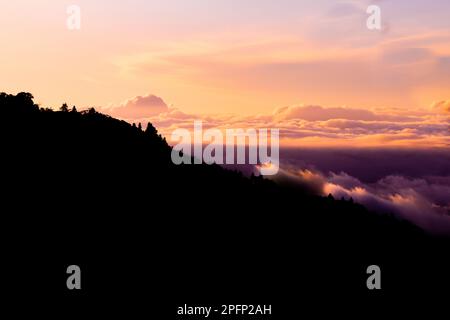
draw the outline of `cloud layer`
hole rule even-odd
[[[442,177],[430,176],[418,178],[413,178],[397,175],[388,175],[373,183],[366,183],[344,172],[337,173],[333,172],[324,173],[307,169],[298,166],[281,170],[279,175],[270,178],[281,184],[295,186],[304,191],[324,196],[331,194],[337,199],[352,199],[368,208],[381,214],[394,214],[400,219],[409,221],[427,231],[434,234],[450,236],[450,175]],[[365,167],[370,171],[370,164]]]
[[[222,115],[197,115],[185,113],[176,108],[169,108],[161,98],[149,94],[131,99],[115,108],[104,108],[103,111],[131,122],[152,122],[162,134],[170,140],[171,132],[179,127],[193,130],[194,120],[202,120],[204,129],[211,128],[227,129],[232,128],[279,128],[281,133],[281,145],[285,147],[328,147],[329,152],[320,155],[306,152],[292,155],[287,152],[281,156],[281,170],[273,179],[280,183],[290,185],[311,193],[325,195],[332,194],[337,198],[353,199],[373,210],[385,213],[391,213],[416,224],[425,230],[439,234],[450,234],[450,157],[449,102],[444,100],[435,103],[429,108],[410,110],[388,108],[366,109],[343,107],[326,107],[313,105],[288,106],[275,109],[272,114],[250,116]],[[354,151],[341,153],[331,150],[347,150]],[[251,172],[256,168],[242,168]],[[422,150],[416,152],[410,150]]]
[[[205,128],[213,127],[218,129],[237,128],[279,128],[281,133],[281,139],[284,146],[344,147],[421,147],[425,148],[436,147],[450,147],[450,105],[448,101],[442,101],[435,103],[429,108],[407,110],[403,109],[387,108],[366,109],[345,107],[326,107],[315,105],[302,105],[281,107],[274,110],[273,114],[263,114],[252,116],[239,116],[231,114],[199,115],[185,113],[177,108],[168,107],[162,99],[156,96],[150,94],[143,96],[139,96],[129,100],[116,108],[103,108],[102,111],[130,122],[151,122],[157,127],[159,131],[169,139],[172,132],[178,128],[193,129],[194,120],[202,120]]]

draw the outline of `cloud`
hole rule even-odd
[[[435,112],[446,113],[450,113],[450,100],[445,100],[447,101],[441,101],[433,103],[432,108],[432,110],[437,111]]]
[[[130,99],[118,107],[101,109],[130,122],[152,122],[162,134],[168,138],[169,144],[171,133],[178,128],[186,128],[193,131],[194,120],[202,120],[204,128],[217,128],[223,130],[231,128],[280,128],[282,146],[328,146],[344,148],[349,147],[377,147],[376,152],[358,150],[344,152],[340,154],[331,152],[315,155],[304,151],[290,159],[288,154],[282,154],[282,163],[279,173],[271,178],[282,185],[287,185],[302,192],[324,195],[332,194],[337,198],[352,198],[356,201],[375,211],[395,214],[400,218],[408,220],[429,231],[441,234],[450,234],[450,173],[448,149],[430,149],[434,147],[450,147],[450,136],[448,119],[449,101],[441,101],[433,104],[431,109],[408,110],[388,108],[368,110],[344,107],[326,107],[314,105],[284,107],[276,109],[273,113],[254,116],[241,116],[230,114],[202,115],[190,114],[173,107],[169,108],[161,98],[152,95]],[[386,148],[399,146],[418,149],[422,146],[424,151],[398,153]],[[255,172],[255,167],[245,168],[249,172]],[[332,163],[328,166],[324,165],[328,158]]]
[[[149,44],[148,48],[136,52],[113,57],[114,63],[122,73],[144,79],[155,78],[162,87],[183,87],[185,83],[190,83],[190,90],[172,93],[176,99],[185,103],[189,108],[199,110],[203,108],[214,112],[225,109],[236,111],[242,106],[254,110],[268,111],[279,103],[288,103],[301,94],[303,101],[325,105],[351,105],[364,108],[375,106],[397,106],[408,108],[429,104],[435,96],[445,93],[450,83],[448,75],[450,68],[447,46],[450,35],[448,30],[437,30],[410,32],[397,30],[388,34],[370,31],[366,28],[367,6],[359,1],[340,1],[330,7],[330,12],[322,9],[320,14],[300,23],[306,25],[297,36],[290,33],[282,34],[274,31],[262,34],[245,32],[206,36],[181,41]],[[388,9],[382,18],[386,22]]]
[[[327,180],[320,174],[307,169],[282,169],[280,168],[277,174],[269,178],[279,184],[279,185],[288,187],[293,188],[304,193],[312,194],[314,195],[321,194],[325,184]]]
[[[357,146],[361,147],[394,146],[412,146],[428,148],[433,147],[450,147],[450,135],[447,113],[450,104],[445,101],[434,104],[430,110],[423,109],[411,110],[388,108],[369,109],[342,107],[325,107],[317,105],[311,105],[289,106],[278,108],[271,114],[263,114],[252,116],[242,116],[230,114],[192,114],[186,113],[175,107],[168,107],[162,99],[153,95],[135,97],[117,107],[107,108],[101,108],[101,111],[130,122],[141,123],[152,122],[165,137],[169,138],[174,130],[178,128],[192,129],[195,120],[202,120],[204,128],[217,128],[223,130],[230,128],[280,128],[282,145],[299,146]]]
[[[283,107],[276,110],[274,114],[275,118],[280,120],[295,119],[301,119],[309,121],[321,121],[333,119],[365,120],[375,120],[375,117],[373,113],[367,110],[354,109],[338,108],[324,108],[320,106],[296,106],[292,107]]]
[[[450,235],[450,149],[395,149],[380,148],[372,149],[326,149],[290,148],[281,150],[281,172],[286,171],[290,174],[289,184],[302,186],[303,190],[314,190],[316,194],[326,196],[331,193],[336,199],[345,198],[352,198],[357,202],[376,212],[393,214],[402,219],[407,220],[430,232],[441,234]],[[285,184],[284,174],[276,182]]]
[[[150,94],[143,96],[137,96],[133,98],[126,101],[117,107],[103,108],[102,111],[116,117],[128,119],[139,118],[151,117],[159,114],[165,112],[170,111],[168,107],[161,97]]]
[[[368,184],[344,172],[338,174],[333,172],[326,175],[318,171],[291,167],[287,170],[280,170],[279,175],[269,178],[284,186],[296,187],[300,190],[323,196],[331,194],[337,199],[352,199],[373,211],[386,214],[394,214],[400,219],[409,221],[427,231],[439,235],[450,235],[450,200],[448,196],[450,192],[450,177],[429,177],[417,179],[411,179],[403,176],[393,175],[387,176],[374,183]]]
[[[407,115],[399,116],[384,114],[376,114],[370,110],[341,107],[337,107],[325,108],[321,106],[314,106],[311,105],[307,106],[291,106],[279,108],[273,113],[276,120],[301,119],[311,121],[324,121],[334,119],[359,120],[368,121],[385,121],[389,120],[402,121],[414,120],[414,118],[406,116]]]
[[[361,184],[361,186],[348,187],[337,183],[330,182],[325,185],[324,193],[330,193],[337,197],[352,198],[358,202],[373,210],[384,213],[393,213],[402,219],[407,220],[417,225],[426,231],[442,235],[450,235],[450,200],[448,197],[450,190],[450,180],[443,183],[434,183],[425,179],[411,179],[400,176],[388,176],[371,185]]]

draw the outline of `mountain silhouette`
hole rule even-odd
[[[302,194],[299,190],[281,186],[261,177],[247,177],[216,165],[174,165],[171,160],[171,148],[152,125],[132,125],[97,112],[93,108],[81,112],[64,104],[58,112],[36,106],[30,93],[12,95],[0,93],[2,167],[2,215],[8,230],[3,235],[10,244],[7,251],[13,261],[24,261],[21,268],[14,264],[14,271],[39,261],[51,270],[54,262],[62,265],[71,261],[82,261],[100,279],[89,284],[91,292],[108,291],[108,266],[127,274],[127,282],[115,283],[114,288],[129,288],[130,284],[151,281],[137,276],[149,266],[156,269],[152,275],[170,273],[170,280],[164,285],[176,289],[180,294],[201,283],[204,287],[214,291],[214,285],[207,280],[217,273],[221,274],[221,285],[227,289],[238,288],[241,280],[251,284],[254,293],[274,292],[280,283],[291,282],[321,292],[347,286],[361,288],[359,275],[364,277],[365,267],[373,263],[389,268],[393,287],[398,289],[445,285],[439,271],[448,267],[443,248],[448,244],[447,240],[433,237],[407,222],[399,220],[393,216],[376,214],[351,201]],[[426,279],[416,275],[430,270]],[[417,282],[411,283],[410,278],[415,275]]]

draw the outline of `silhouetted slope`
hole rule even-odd
[[[395,286],[409,286],[409,274],[400,273],[409,268],[409,272],[433,268],[435,273],[446,266],[441,252],[445,241],[429,237],[416,227],[391,217],[374,214],[357,204],[301,194],[296,190],[280,187],[267,180],[256,177],[249,179],[215,165],[173,165],[170,158],[171,149],[150,124],[147,131],[91,110],[83,112],[65,110],[58,112],[37,108],[30,94],[7,95],[2,93],[0,97],[2,165],[2,202],[10,253],[28,259],[67,261],[82,260],[96,272],[92,262],[100,261],[100,265],[117,264],[129,275],[130,283],[145,280],[135,278],[140,270],[135,267],[151,265],[157,269],[152,274],[170,272],[171,281],[164,285],[171,287],[182,284],[177,293],[199,283],[212,290],[208,277],[220,272],[223,286],[232,288],[244,280],[255,293],[273,292],[284,282],[296,283],[320,292],[336,289],[341,285],[363,288],[364,284],[354,283],[354,271],[364,279],[364,267],[374,263],[391,267],[396,278]],[[421,286],[436,284],[432,275]],[[100,285],[92,284],[94,290],[103,290]],[[330,277],[337,282],[330,288]],[[107,279],[101,279],[102,286],[107,286]],[[128,283],[120,283],[118,287],[127,287]]]
[[[16,196],[34,197],[38,201],[71,201],[73,205],[100,206],[94,216],[108,210],[111,205],[116,209],[121,208],[129,215],[146,215],[145,208],[151,209],[159,204],[169,207],[176,204],[178,213],[191,209],[198,214],[206,214],[212,217],[220,212],[243,217],[263,213],[279,217],[284,215],[308,220],[310,215],[321,216],[322,222],[333,221],[332,228],[353,232],[376,233],[393,227],[395,232],[418,233],[413,227],[389,217],[370,214],[360,206],[348,202],[301,195],[297,189],[282,188],[262,178],[247,179],[238,173],[225,170],[218,166],[198,165],[173,165],[170,157],[171,149],[150,123],[145,131],[122,121],[98,113],[93,109],[79,113],[75,111],[55,112],[39,108],[33,103],[31,94],[21,93],[16,96],[2,94],[0,98],[1,112],[5,120],[2,126],[2,139],[4,143],[5,169],[13,173],[10,183],[23,190]],[[295,203],[295,207],[286,207],[286,203]]]

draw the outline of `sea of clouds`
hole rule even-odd
[[[315,105],[298,105],[277,108],[270,114],[243,116],[230,114],[210,115],[197,115],[184,113],[180,109],[169,106],[159,97],[150,94],[132,98],[119,105],[100,109],[104,112],[131,122],[151,122],[169,141],[172,132],[179,127],[193,130],[194,121],[202,120],[204,129],[215,128],[224,130],[230,128],[279,128],[281,143],[280,171],[273,179],[282,184],[289,184],[314,194],[325,195],[331,194],[336,198],[352,198],[373,211],[392,214],[412,222],[424,229],[433,233],[450,235],[450,101],[437,101],[428,107],[420,109],[379,108],[365,109],[345,107],[326,107]],[[254,166],[231,167],[248,174],[258,172]]]

